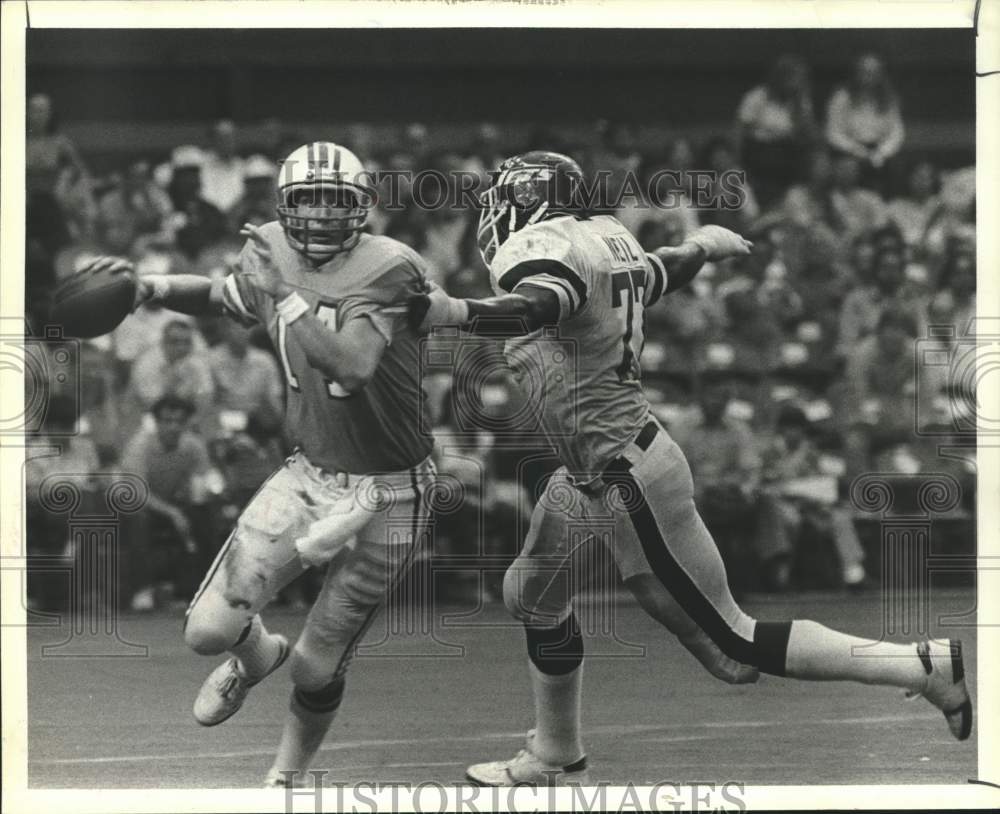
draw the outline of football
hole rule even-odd
[[[107,334],[116,328],[132,310],[136,295],[137,283],[132,265],[126,259],[111,257],[101,257],[92,261],[85,267],[62,283],[55,292],[50,313],[51,321],[61,327],[64,335],[79,338],[91,338]]]

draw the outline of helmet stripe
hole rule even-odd
[[[341,156],[341,152],[336,146],[334,150],[333,165],[333,171],[336,175],[340,170]]]
[[[326,142],[320,142],[319,145],[318,157],[320,168],[325,168],[328,163],[329,158],[328,153],[328,146]]]
[[[315,166],[314,143],[310,142],[307,146],[307,170],[314,170]]]

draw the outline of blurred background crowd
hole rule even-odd
[[[706,267],[693,284],[666,299],[648,314],[642,378],[655,412],[683,447],[693,468],[699,508],[722,548],[736,590],[842,589],[867,586],[875,576],[878,532],[850,500],[850,483],[861,473],[948,472],[964,487],[942,542],[962,551],[974,547],[975,450],[942,458],[938,447],[968,441],[956,424],[969,413],[970,393],[948,376],[948,366],[918,363],[917,347],[951,353],[975,314],[976,282],[974,157],[970,121],[952,121],[943,138],[913,137],[911,123],[922,116],[922,97],[899,91],[900,70],[875,50],[824,66],[821,84],[809,59],[761,47],[735,98],[706,99],[710,125],[685,130],[683,118],[664,131],[623,115],[572,127],[467,121],[353,124],[319,130],[273,118],[247,125],[234,117],[203,121],[199,137],[149,148],[135,138],[113,150],[79,145],[57,94],[36,77],[27,108],[27,229],[26,308],[29,330],[41,337],[54,287],[97,254],[131,257],[138,273],[227,274],[241,246],[240,225],[274,220],[274,185],[279,159],[307,140],[334,140],[356,151],[369,169],[463,171],[484,175],[509,154],[537,147],[567,152],[589,171],[610,170],[612,191],[632,174],[641,181],[671,169],[674,208],[650,207],[630,196],[616,213],[647,249],[680,243],[698,225],[716,223],[741,232],[756,244],[752,256]],[[79,394],[52,381],[48,412],[32,443],[41,450],[28,463],[29,553],[67,558],[67,518],[46,507],[38,489],[49,476],[67,473],[94,485],[102,474],[127,471],[145,478],[151,494],[145,510],[127,520],[121,550],[125,604],[140,611],[189,598],[246,501],[289,451],[281,430],[283,381],[266,333],[220,318],[190,318],[147,304],[112,335],[81,344]],[[557,465],[536,431],[537,412],[520,402],[491,343],[462,344],[483,376],[458,376],[450,369],[428,370],[429,427],[438,438],[438,467],[466,489],[463,506],[438,518],[433,549],[440,560],[489,554],[492,569],[482,585],[473,569],[451,569],[438,587],[445,595],[495,590],[505,560],[514,557],[545,476]],[[405,206],[400,211],[374,211],[369,230],[397,238],[422,253],[434,279],[455,296],[487,296],[490,282],[475,245],[476,211]],[[745,172],[740,208],[698,207],[697,170]],[[51,606],[66,592],[56,578],[42,574],[30,582],[32,603]],[[316,586],[307,580],[293,586],[282,599],[302,603]],[[43,454],[54,443],[63,447],[60,456]]]

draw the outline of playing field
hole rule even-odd
[[[709,676],[687,652],[634,606],[624,603],[598,617],[607,630],[588,636],[584,723],[595,782],[740,782],[750,784],[888,783],[963,783],[977,774],[976,737],[960,744],[952,739],[939,712],[922,700],[905,702],[899,690],[842,683],[810,684],[764,676],[758,685],[730,687]],[[29,781],[32,787],[252,787],[260,785],[278,739],[289,690],[287,667],[256,688],[237,717],[212,730],[196,725],[190,707],[203,678],[219,660],[199,657],[184,648],[180,615],[128,616],[120,623],[122,639],[148,646],[147,657],[89,659],[41,655],[41,645],[65,639],[65,632],[34,628],[29,634]],[[442,609],[433,625],[433,634],[387,636],[385,617],[375,623],[349,675],[346,701],[315,767],[328,770],[327,782],[460,782],[467,762],[511,756],[521,745],[532,716],[522,634],[498,604],[481,609]],[[878,593],[856,597],[838,595],[750,598],[743,607],[763,620],[803,615],[860,635],[878,636],[883,612]],[[932,627],[932,634],[963,638],[974,703],[976,698],[974,616],[967,616],[960,627]],[[932,618],[973,611],[974,595],[955,591],[933,595]],[[276,611],[266,617],[271,629],[295,635],[302,615]],[[580,611],[584,627],[596,617],[592,607]]]

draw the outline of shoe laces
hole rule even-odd
[[[230,672],[220,686],[220,694],[227,699],[231,697],[240,684],[240,678],[237,667],[234,663]]]

